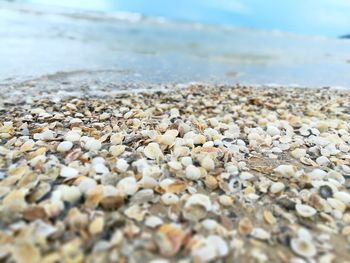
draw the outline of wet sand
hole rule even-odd
[[[350,234],[350,161],[349,108],[350,94],[346,91],[328,89],[264,88],[192,85],[186,88],[175,88],[168,90],[133,92],[95,96],[89,93],[71,96],[67,94],[58,96],[54,89],[39,96],[25,99],[4,99],[0,114],[0,259],[5,262],[68,262],[322,262],[349,262]]]

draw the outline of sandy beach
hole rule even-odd
[[[6,101],[1,109],[0,136],[0,258],[3,262],[247,262],[349,262],[350,236],[350,137],[349,133],[350,95],[347,91],[329,89],[275,88],[255,88],[240,86],[207,86],[193,85],[186,88],[163,91],[129,92],[100,97],[89,96],[59,97],[33,97],[30,102]]]

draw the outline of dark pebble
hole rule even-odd
[[[331,188],[332,187],[330,187],[327,185],[322,185],[319,189],[319,193],[322,198],[326,199],[333,196],[333,192]]]

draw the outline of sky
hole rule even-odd
[[[28,0],[29,2],[44,3],[62,6],[78,8],[101,11],[124,11],[141,13],[150,16],[160,16],[175,19],[205,23],[218,24],[225,24],[244,27],[277,30],[301,34],[337,37],[343,35],[350,34],[350,0],[243,0],[139,0]]]

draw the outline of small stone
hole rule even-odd
[[[116,167],[119,172],[126,172],[129,166],[129,165],[126,160],[122,159],[118,159],[117,164],[116,162]]]
[[[239,177],[240,177],[241,180],[244,181],[250,180],[254,178],[255,176],[252,174],[248,172],[242,172]]]
[[[113,145],[109,148],[109,152],[114,156],[117,157],[121,155],[121,154],[125,152],[126,146],[122,145]]]
[[[274,169],[275,172],[281,174],[282,176],[289,177],[293,177],[295,174],[295,170],[293,166],[291,165],[281,165]]]
[[[155,228],[163,224],[163,220],[159,217],[157,216],[150,216],[146,218],[145,223],[146,226],[151,228]]]
[[[291,153],[291,154],[294,158],[299,159],[303,157],[305,157],[306,153],[306,150],[304,149],[299,148],[294,150]]]
[[[35,144],[36,143],[32,140],[26,140],[28,141],[24,142],[20,148],[20,152],[26,152],[32,150]]]
[[[303,217],[310,217],[314,216],[317,212],[313,207],[306,205],[300,204],[296,204],[295,208],[298,214]]]
[[[350,203],[350,194],[346,192],[344,192],[338,191],[340,192],[336,192],[334,195],[334,198],[338,200],[343,202],[344,204],[349,205]]]
[[[267,127],[267,133],[271,136],[273,136],[280,135],[280,131],[277,127],[270,125],[268,126]]]
[[[184,208],[184,217],[190,220],[195,220],[193,221],[199,220],[205,217],[208,211],[210,211],[212,207],[211,201],[209,197],[205,195],[201,194],[193,194],[186,202]]]
[[[330,206],[336,210],[340,211],[340,212],[344,213],[346,209],[346,205],[341,201],[337,199],[333,198],[328,198],[327,201]],[[335,197],[335,194],[334,195]]]
[[[70,150],[71,150],[72,146],[73,148],[73,143],[70,141],[63,141],[65,142],[61,142],[57,147],[57,151],[60,152],[66,152]]]
[[[78,201],[80,199],[81,195],[81,193],[78,187],[74,186],[66,186],[65,184],[63,188],[62,186],[60,192],[61,190],[62,200],[65,201],[66,201],[70,203],[74,203]]]
[[[163,154],[158,144],[156,143],[149,143],[144,149],[144,153],[146,157],[150,159],[157,160],[161,159],[163,156]]]
[[[265,221],[271,225],[274,225],[277,221],[276,219],[273,215],[271,211],[265,210],[263,214],[264,216]]]
[[[91,178],[85,178],[81,180],[78,186],[79,190],[83,193],[85,193],[91,189],[95,188],[97,184],[96,181]]]
[[[90,223],[89,227],[89,231],[91,235],[95,235],[101,233],[103,231],[104,225],[104,218],[102,216],[98,216]]]
[[[238,226],[238,232],[243,235],[247,235],[247,234],[251,233],[252,229],[253,231],[253,227],[252,223],[249,218],[245,217],[246,218],[243,218],[239,221]]]
[[[206,157],[202,159],[200,163],[203,168],[208,171],[211,171],[215,169],[215,162],[208,156],[206,156]]]
[[[319,189],[320,196],[325,199],[326,199],[333,196],[333,191],[331,187],[327,185],[322,185]]]
[[[233,200],[230,196],[226,195],[221,195],[219,198],[219,200],[220,204],[227,207],[232,206],[233,206]]]
[[[253,237],[257,239],[264,240],[269,240],[271,236],[270,233],[269,233],[265,230],[261,228],[253,228],[250,234]]]
[[[121,192],[122,195],[133,195],[137,192],[139,187],[134,177],[125,177],[119,181],[117,185],[117,189]]]
[[[316,159],[316,163],[321,166],[326,166],[331,163],[330,162],[330,161],[327,157],[323,156],[321,156]]]

